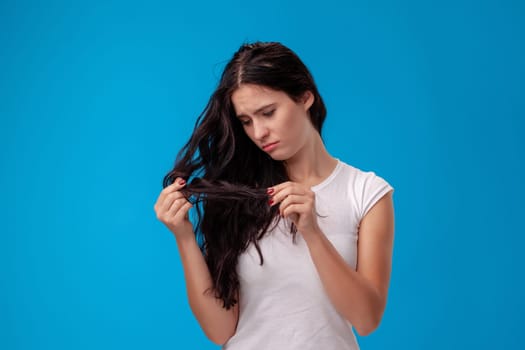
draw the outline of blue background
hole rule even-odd
[[[390,293],[382,324],[372,335],[358,338],[362,349],[515,349],[523,347],[522,328],[525,324],[523,256],[524,141],[524,4],[517,1],[339,1],[242,2],[238,1],[168,2],[91,1],[87,3],[3,1],[0,6],[0,138],[1,142],[0,349],[218,349],[204,335],[189,309],[177,246],[171,233],[157,220],[153,208],[165,173],[170,170],[177,152],[186,141],[217,82],[224,64],[244,41],[280,41],[296,52],[311,70],[329,110],[323,136],[331,154],[359,168],[376,172],[395,187],[396,232]]]

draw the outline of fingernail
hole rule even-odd
[[[271,206],[274,202],[271,198],[268,202],[269,205]]]
[[[274,189],[272,188],[268,188],[267,191],[268,194],[272,194],[274,191]]]
[[[180,183],[182,185],[184,185],[186,183],[185,180],[181,180]]]

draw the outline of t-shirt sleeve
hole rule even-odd
[[[370,171],[362,173],[362,178],[361,189],[357,198],[358,202],[359,218],[362,219],[374,205],[381,198],[390,191],[393,191],[394,189],[386,180],[379,176],[375,174],[375,172]]]

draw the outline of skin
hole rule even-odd
[[[327,294],[337,311],[347,319],[361,336],[368,335],[378,327],[386,306],[391,267],[394,231],[394,216],[392,191],[380,199],[360,222],[359,233],[357,270],[350,268],[319,227],[315,213],[315,193],[309,188],[319,183],[331,174],[338,162],[328,153],[318,133],[310,121],[308,110],[314,101],[314,96],[307,90],[298,103],[283,92],[252,84],[243,84],[233,93],[231,98],[236,114],[243,124],[246,134],[264,152],[263,146],[269,143],[278,142],[277,147],[269,152],[271,158],[284,161],[290,180],[267,189],[270,197],[269,205],[279,205],[280,214],[292,220],[307,244],[310,254]],[[179,191],[185,184],[179,179],[162,191],[154,207],[158,218],[175,234],[183,260],[190,304],[201,326],[210,339],[218,344],[224,344],[235,332],[238,316],[238,304],[230,311],[221,310],[219,304],[210,297],[204,298],[201,291],[210,285],[211,279],[196,245],[191,223],[188,219],[188,211],[191,207]]]

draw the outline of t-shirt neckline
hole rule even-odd
[[[339,172],[342,167],[342,162],[337,158],[335,158],[337,161],[336,167],[334,169],[331,174],[320,183],[316,185],[310,187],[311,190],[315,192],[321,189],[330,183],[336,176]]]

